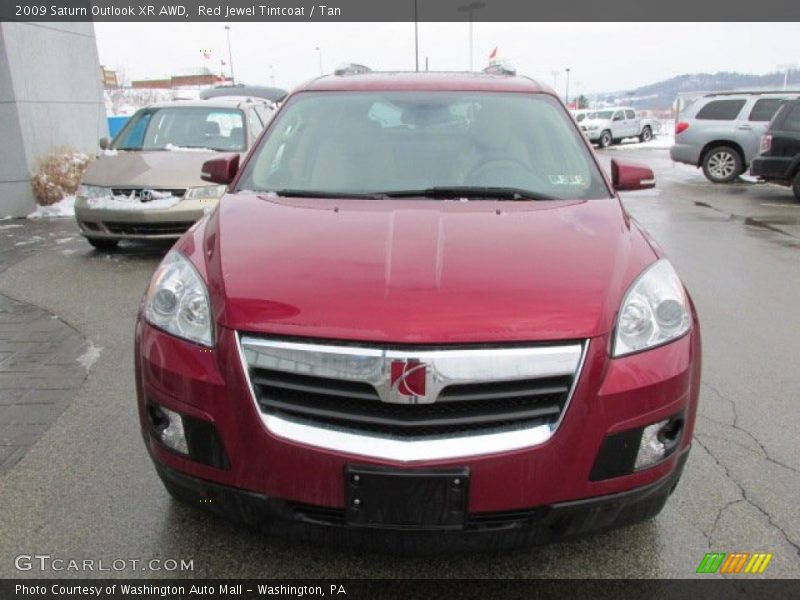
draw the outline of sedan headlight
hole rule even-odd
[[[76,195],[87,199],[109,198],[112,196],[112,192],[110,188],[91,185],[85,185],[81,184],[78,188]]]
[[[691,318],[688,301],[682,284],[672,265],[665,259],[661,259],[644,271],[627,292],[622,303],[618,318],[612,353],[615,358],[664,344],[680,337],[688,331],[691,325]]]
[[[189,188],[184,195],[184,199],[216,199],[224,195],[227,189],[227,185],[214,185],[212,186],[205,186]]]
[[[213,326],[210,303],[206,286],[201,277],[189,260],[177,251],[170,251],[156,270],[146,294],[144,316],[149,323],[178,337],[210,347],[214,345]]]

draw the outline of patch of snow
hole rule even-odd
[[[168,192],[160,192],[153,190],[152,195],[153,199],[147,202],[142,202],[136,196],[134,191],[129,195],[115,195],[112,197],[88,198],[89,207],[95,209],[118,210],[129,210],[133,209],[142,210],[153,210],[169,208],[178,204],[183,199],[179,196],[175,196]]]
[[[71,255],[76,253],[76,250],[74,249],[65,249],[60,252],[64,255]]]
[[[44,239],[42,236],[36,235],[25,240],[17,242],[13,245],[18,246],[23,246],[37,243],[43,241]]]
[[[674,136],[669,134],[656,135],[650,142],[642,143],[635,139],[625,140],[620,144],[612,147],[616,149],[643,149],[647,148],[654,149],[668,149],[674,144]]]
[[[103,348],[96,345],[90,340],[86,351],[75,360],[86,370],[87,374],[91,368],[99,358]]]
[[[200,147],[189,147],[179,146],[169,143],[165,145],[165,150],[170,151],[193,152],[216,152],[213,150],[208,148]]]
[[[56,240],[56,244],[65,244],[75,239],[74,237],[68,237],[66,238],[60,238]]]
[[[100,154],[103,156],[117,156],[118,154],[118,150],[109,148],[102,150]]]
[[[0,221],[3,221],[8,220],[14,218],[10,215],[8,215],[1,218],[0,217]]]
[[[74,195],[67,195],[58,202],[48,206],[39,206],[31,213],[27,217],[28,219],[74,217],[74,204],[76,199]]]
[[[4,225],[0,226],[0,230],[5,230],[15,228],[23,227],[22,225],[18,224],[10,224],[8,225]]]

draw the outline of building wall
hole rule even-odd
[[[99,61],[92,23],[46,23],[40,24],[9,22],[0,22],[0,143],[3,149],[0,165],[0,216],[25,216],[36,207],[30,184],[30,173],[35,167],[38,158],[59,147],[67,146],[92,155],[98,150],[98,138],[108,135]]]

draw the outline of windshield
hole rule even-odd
[[[480,190],[515,190],[514,199],[586,199],[610,196],[608,189],[580,134],[561,105],[547,94],[464,92],[370,92],[304,92],[293,97],[279,113],[245,169],[236,189],[280,193],[287,196],[411,196],[440,197],[456,196],[479,197]]]
[[[114,140],[112,147],[118,150],[160,150],[203,149],[222,151],[245,151],[245,137],[242,112],[235,109],[196,107],[170,107],[145,109],[139,111],[132,117]]]
[[[601,119],[606,120],[611,119],[615,111],[611,110],[604,111],[599,111],[591,114],[590,117],[592,119]]]

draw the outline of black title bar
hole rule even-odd
[[[783,22],[800,20],[800,3],[793,0],[614,0],[425,0],[99,0],[1,0],[0,5],[0,20],[43,22],[113,21],[118,22],[203,22],[207,21],[324,22],[452,22],[473,20],[480,22],[552,22],[556,21],[601,22],[627,21],[632,22],[715,22],[719,21],[758,22]]]

